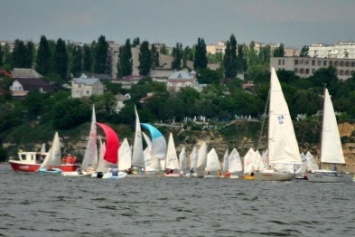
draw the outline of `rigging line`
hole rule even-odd
[[[257,144],[256,150],[258,151],[260,146],[260,143],[263,132],[266,119],[267,115],[266,117],[266,113],[268,106],[269,102],[271,93],[271,89],[269,89],[269,91],[265,107],[263,115],[263,119],[260,133],[259,138]]]

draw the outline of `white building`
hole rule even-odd
[[[74,98],[80,98],[85,96],[89,97],[93,95],[103,95],[104,93],[104,86],[99,79],[95,78],[88,78],[84,75],[82,75],[82,76],[78,78],[74,78],[72,81],[71,88],[71,97]]]
[[[338,44],[332,45],[327,45],[321,44],[315,43],[317,44],[312,44],[309,48],[309,56],[313,58],[331,58],[350,59],[354,59],[355,57],[355,42],[339,42]]]
[[[167,90],[170,92],[177,92],[181,90],[181,88],[189,87],[193,87],[195,89],[199,91],[199,86],[196,77],[196,72],[194,71],[189,72],[186,70],[182,70],[174,73],[170,76],[169,77],[167,81]]]

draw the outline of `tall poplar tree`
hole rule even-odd
[[[84,72],[92,72],[93,66],[93,56],[92,51],[90,46],[86,44],[84,44],[83,49],[83,68]]]
[[[125,45],[119,48],[119,61],[117,65],[118,73],[118,78],[121,78],[132,74],[133,68],[132,56],[130,40],[128,39],[127,38]]]
[[[198,41],[195,49],[194,62],[194,66],[195,70],[207,68],[207,64],[208,62],[207,57],[207,53],[206,46],[205,42],[203,38],[198,38]]]
[[[12,54],[12,66],[18,68],[23,68],[30,67],[26,65],[27,49],[23,41],[17,39],[16,41],[15,39],[14,48]]]
[[[101,35],[98,40],[98,42],[96,46],[95,45],[94,68],[94,72],[97,73],[106,73],[107,62],[108,52],[108,47],[109,47],[108,43],[105,38],[105,36]]]
[[[4,54],[2,45],[0,43],[0,67],[3,67],[4,63]]]
[[[247,46],[244,44],[239,44],[237,48],[238,48],[237,63],[237,71],[241,72],[245,72],[247,70],[248,66],[247,61],[247,56],[246,54],[247,50]]]
[[[72,62],[71,73],[76,77],[80,76],[80,75],[83,71],[83,51],[82,47],[81,47],[77,45],[76,44],[73,48],[72,53]]]
[[[32,67],[34,63],[34,61],[36,57],[36,48],[33,42],[32,41],[28,41],[26,45],[27,51],[26,55],[26,59],[25,59],[27,67],[32,68]]]
[[[66,45],[65,41],[60,38],[59,38],[56,43],[55,49],[54,62],[54,72],[60,75],[61,80],[65,80],[64,81],[68,79],[68,54]]]
[[[280,47],[275,48],[273,52],[273,57],[284,57],[285,52],[284,45],[282,42],[279,46]]]
[[[172,55],[174,58],[171,64],[171,68],[174,69],[180,70],[181,68],[181,62],[183,54],[182,48],[182,44],[181,43],[177,43],[175,48],[174,46],[173,50]]]
[[[152,44],[150,52],[151,52],[151,68],[153,69],[160,66],[159,57],[159,53],[155,45],[156,44]]]
[[[140,65],[139,66],[139,74],[143,76],[148,76],[149,74],[152,63],[151,53],[149,47],[149,42],[144,40],[140,47],[139,60]]]
[[[45,36],[41,36],[38,50],[37,54],[36,67],[36,71],[45,76],[46,75],[51,71],[51,52],[49,44],[47,39]]]
[[[237,54],[236,56],[237,48],[237,42],[234,35],[232,34],[229,41],[227,41],[227,45],[226,47],[224,59],[224,63],[225,77],[228,78],[234,78],[237,74]]]

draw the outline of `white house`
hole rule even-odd
[[[185,70],[181,70],[183,71],[178,71],[174,73],[170,76],[169,77],[167,81],[167,90],[171,92],[177,92],[181,90],[181,88],[190,87],[192,87],[198,90],[198,83],[196,77],[196,73],[195,71],[189,72]]]
[[[78,78],[74,78],[72,81],[71,90],[71,97],[74,98],[80,98],[85,96],[89,97],[93,95],[103,95],[104,93],[104,86],[99,79],[95,78],[88,78],[84,75],[82,75],[82,76]]]

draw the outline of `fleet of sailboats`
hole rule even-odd
[[[229,154],[228,148],[225,152],[221,163],[216,150],[212,148],[208,153],[207,143],[202,141],[199,146],[194,146],[189,156],[184,146],[178,157],[173,136],[173,133],[169,134],[168,145],[163,135],[156,127],[147,123],[140,123],[138,112],[134,106],[135,118],[135,130],[133,146],[130,146],[127,137],[120,143],[117,133],[107,125],[96,121],[95,108],[93,104],[90,130],[83,160],[79,171],[71,172],[66,172],[65,176],[80,176],[87,175],[104,178],[123,177],[130,173],[139,174],[147,178],[149,174],[157,174],[169,177],[197,177],[240,178],[246,180],[279,181],[289,181],[296,177],[305,177],[312,182],[344,182],[346,176],[340,174],[337,170],[337,164],[345,164],[337,123],[332,102],[328,90],[324,88],[323,126],[322,127],[320,160],[322,164],[326,163],[335,165],[333,169],[319,169],[314,157],[309,151],[305,154],[300,153],[287,103],[275,70],[271,67],[270,89],[268,103],[269,110],[268,115],[268,145],[262,156],[258,150],[250,148],[243,158],[243,163],[238,151],[234,147]],[[44,160],[40,165],[38,171],[45,172],[60,173],[61,159],[60,142],[58,133],[56,131],[51,147]],[[105,135],[105,142],[98,136],[97,125],[103,130]],[[142,127],[148,131],[149,135],[142,132]],[[113,170],[117,170],[115,176]]]

